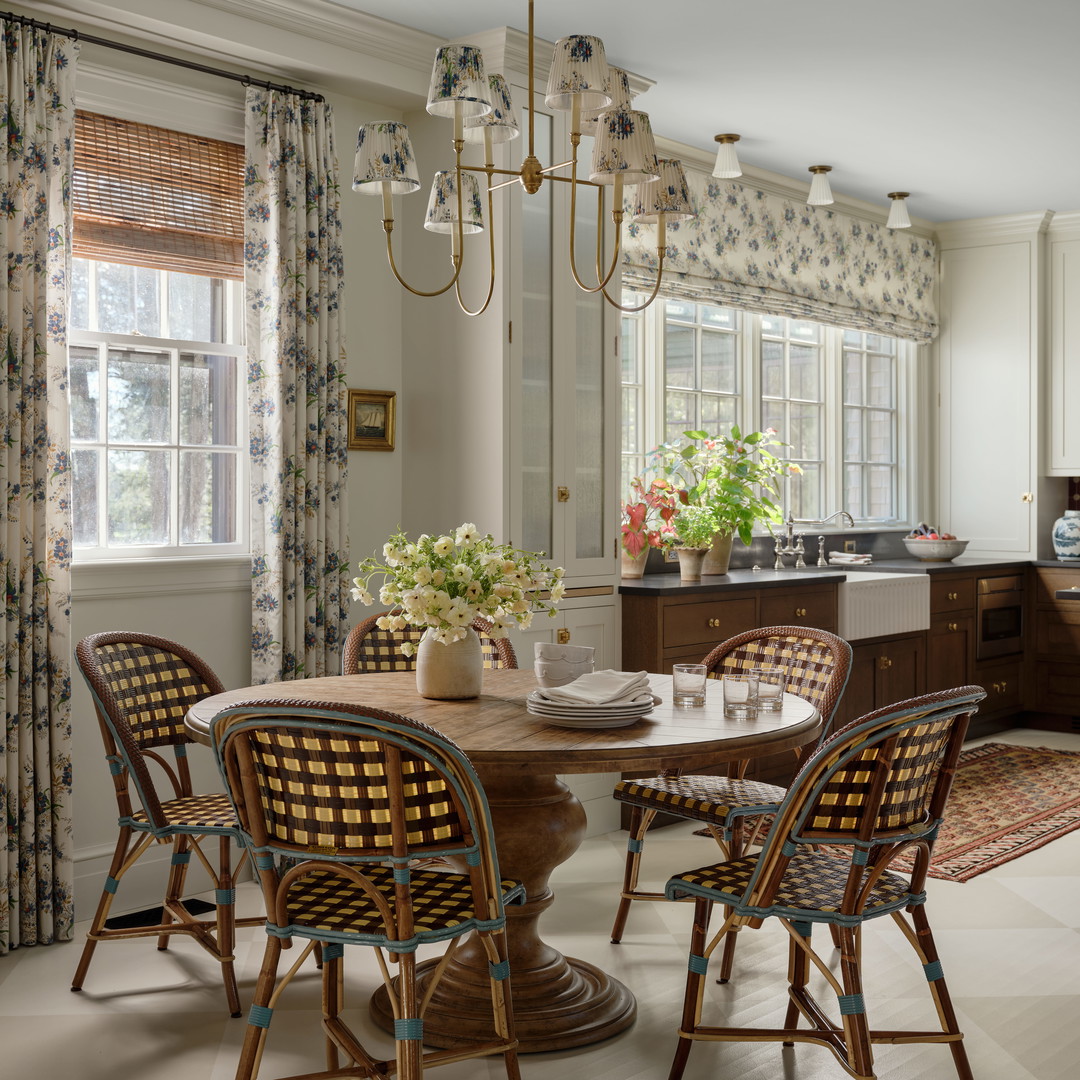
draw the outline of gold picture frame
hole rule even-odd
[[[348,450],[393,451],[395,434],[395,406],[396,392],[349,389],[348,394]]]

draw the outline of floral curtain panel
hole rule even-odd
[[[6,606],[0,629],[5,674],[0,684],[6,725],[0,744],[0,799],[5,813],[6,842],[0,849],[0,955],[15,947],[71,939],[73,923],[72,870],[70,679],[70,525],[66,333],[75,65],[80,46],[69,39],[1,21],[0,121],[6,151],[0,171],[0,215],[6,276],[0,295],[0,329],[6,377],[0,385],[0,562],[5,583]]]
[[[346,465],[347,440],[341,311],[342,257],[338,178],[330,106],[281,92],[249,88],[246,101],[245,272],[250,423],[252,586],[252,674],[254,683],[337,674],[348,616]]]
[[[697,219],[668,225],[663,284],[665,294],[684,299],[742,307],[778,316],[805,319],[927,343],[937,335],[936,282],[936,245],[908,230],[893,230],[849,216],[830,207],[813,207],[753,188],[752,184],[718,180],[690,167],[685,169]],[[657,265],[655,226],[630,224],[624,258],[623,285],[652,288]]]

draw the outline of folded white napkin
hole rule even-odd
[[[830,564],[837,565],[849,564],[850,565],[863,565],[872,563],[872,556],[868,553],[853,553],[831,552],[828,556],[828,560]]]
[[[571,683],[556,687],[540,687],[534,692],[539,697],[553,702],[584,705],[615,704],[625,701],[629,702],[650,692],[647,672],[622,672],[608,669],[582,675]]]

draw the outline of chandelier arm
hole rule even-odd
[[[621,210],[612,210],[612,220],[615,225],[615,243],[610,266],[601,279],[600,264],[602,257],[600,247],[604,224],[601,216],[597,220],[598,242],[596,265],[598,283],[595,287],[586,285],[581,279],[576,266],[576,196],[578,184],[576,180],[576,146],[573,166],[571,189],[569,261],[572,275],[579,289],[590,294],[603,292],[617,270],[621,244],[621,223],[623,214]],[[617,204],[621,195],[622,183],[616,178],[614,198]],[[598,199],[598,205],[602,197],[602,191]]]
[[[454,274],[448,283],[439,289],[432,291],[425,291],[414,288],[403,278],[397,267],[393,252],[391,236],[394,220],[383,219],[383,225],[386,235],[388,260],[392,273],[400,285],[412,294],[421,297],[435,297],[443,294],[455,286],[461,271],[461,258],[454,259]]]
[[[609,295],[605,287],[603,294],[606,301],[618,310],[625,314],[641,312],[650,306],[657,298],[662,280],[664,257],[664,252],[662,247],[658,252],[658,265],[655,284],[647,300],[642,304],[635,306],[625,306],[619,303]]]
[[[486,297],[481,307],[475,310],[469,308],[463,300],[459,278],[455,283],[455,293],[460,310],[468,316],[474,317],[484,314],[489,306],[493,295],[495,283],[495,248],[494,235],[493,194],[494,188],[490,186],[490,176],[487,191],[488,223],[487,222],[489,257],[489,283]],[[493,167],[489,161],[488,168],[493,171]]]

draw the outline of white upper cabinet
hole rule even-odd
[[[1080,213],[1054,215],[1049,234],[1049,376],[1047,386],[1047,474],[1057,476],[1080,476],[1080,425],[1077,414],[1080,403]]]

